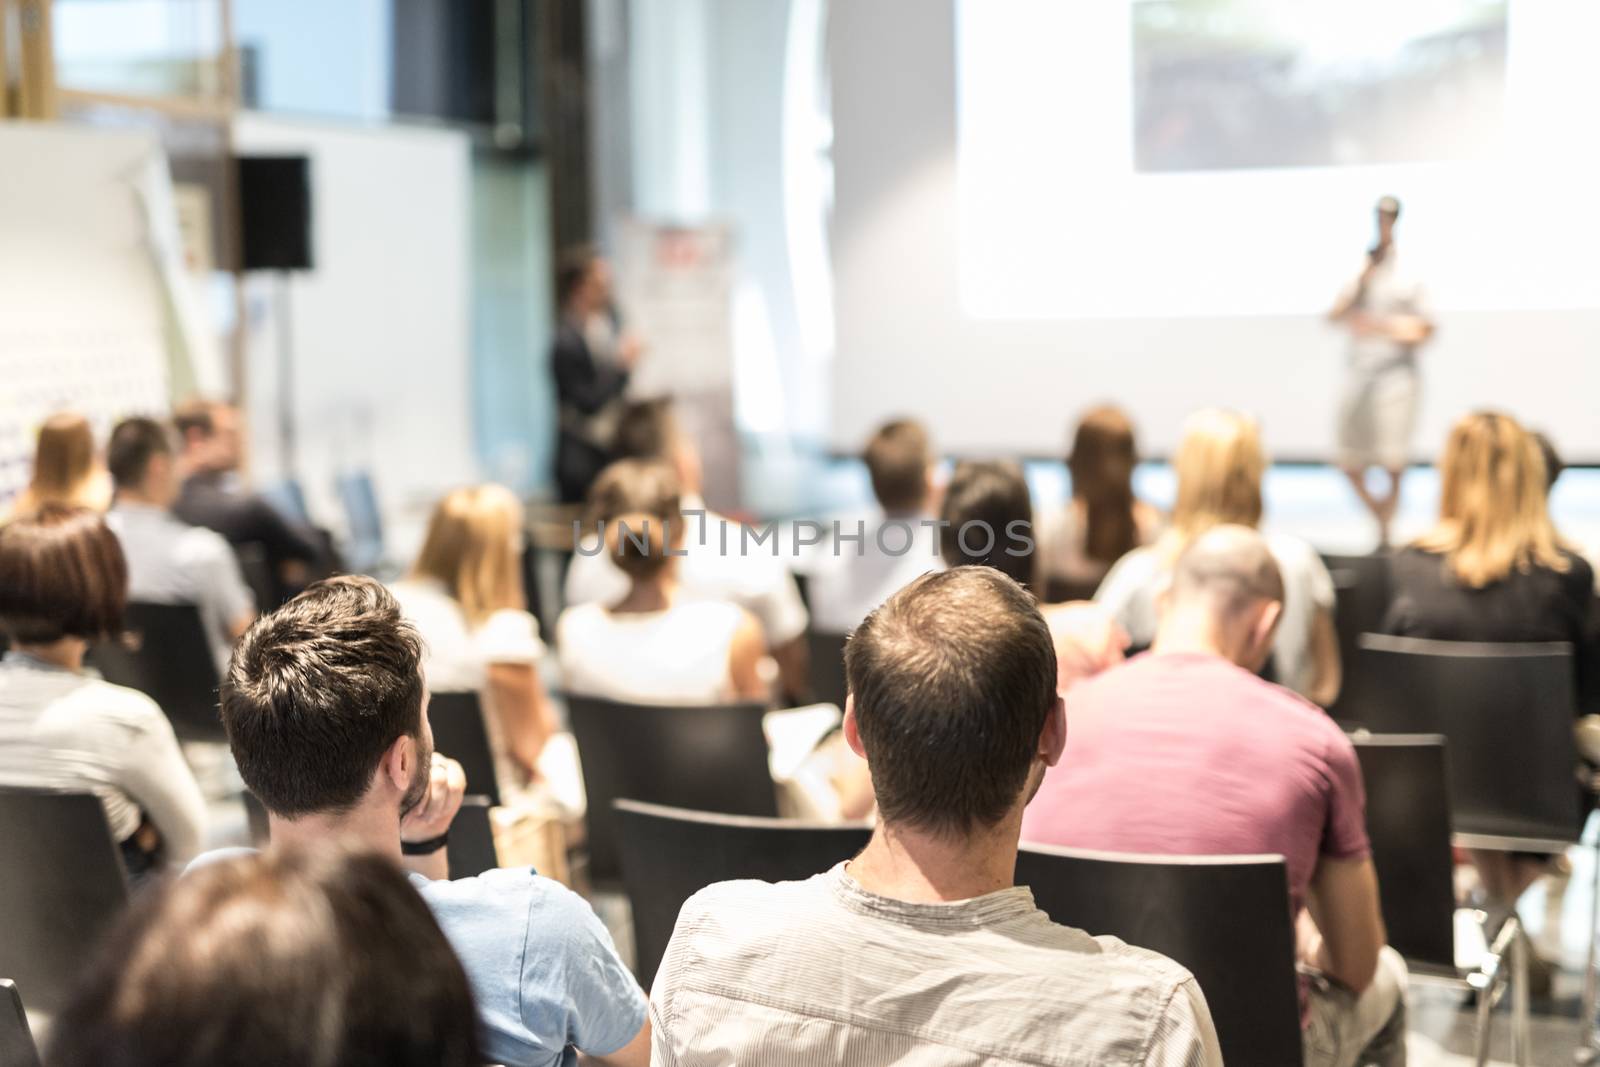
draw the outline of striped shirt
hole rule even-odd
[[[1029,889],[1017,887],[954,903],[916,904],[878,896],[863,889],[841,865],[801,883],[727,882],[703,889],[685,904],[652,992],[653,1064],[657,1067],[812,1067],[818,1065],[941,1067],[984,1065],[1209,1067],[1222,1061],[1204,997],[1188,971],[1154,953],[1053,923],[1035,906]]]

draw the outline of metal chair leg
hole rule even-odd
[[[1478,994],[1477,1012],[1476,1067],[1487,1067],[1490,1052],[1493,1011],[1510,977],[1507,972],[1515,969],[1515,961],[1507,961],[1507,953],[1512,952],[1520,925],[1513,912],[1502,924],[1487,952],[1479,970],[1468,977],[1468,983]]]
[[[1514,917],[1508,923],[1517,923],[1518,929],[1510,945],[1512,972],[1509,982],[1512,999],[1511,1045],[1513,1062],[1518,1067],[1529,1067],[1530,1032],[1529,1027],[1529,958],[1531,947],[1528,938],[1521,929],[1519,920]]]
[[[1584,1025],[1583,1035],[1574,1055],[1575,1062],[1580,1065],[1600,1064],[1600,1007],[1600,972],[1597,968],[1597,946],[1600,942],[1600,827],[1597,827],[1592,841],[1591,920],[1587,949],[1580,1017]]]

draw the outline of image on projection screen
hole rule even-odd
[[[1137,172],[1164,172],[1404,163],[1482,158],[1499,148],[1503,132],[1507,31],[1507,0],[1448,0],[1410,8],[1396,4],[1365,25],[1340,18],[1351,0],[1136,0],[1132,5],[1134,161]]]

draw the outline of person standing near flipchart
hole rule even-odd
[[[558,436],[555,463],[556,483],[563,503],[581,503],[598,473],[612,460],[619,405],[643,346],[638,338],[623,331],[613,298],[610,265],[590,246],[568,250],[561,258],[557,278],[560,318],[550,357],[558,404]]]

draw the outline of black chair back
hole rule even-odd
[[[266,549],[262,542],[235,542],[232,547],[239,564],[242,575],[256,602],[257,610],[262,613],[272,612],[284,602],[284,591],[270,564]]]
[[[1359,705],[1351,708],[1349,717],[1375,734],[1442,734],[1449,744],[1450,807],[1454,832],[1478,847],[1558,852],[1578,839],[1583,811],[1573,773],[1578,761],[1572,734],[1576,698],[1571,646],[1564,644],[1510,644],[1449,642],[1366,634],[1360,640],[1360,669],[1365,677]]]
[[[869,841],[872,831],[865,825],[821,825],[788,820],[714,814],[618,799],[615,803],[620,839],[623,880],[631,905],[635,939],[635,972],[643,988],[649,989],[685,901],[700,889],[717,882],[740,879],[756,879],[770,882],[800,880],[827,870],[859,852]]]
[[[1225,1063],[1300,1065],[1302,1056],[1294,934],[1290,913],[1286,864],[1278,856],[1150,857],[1029,846],[1018,854],[1016,881],[1031,888],[1038,906],[1055,921],[1098,935],[1111,935],[1169,957],[1192,972],[1209,1004]]]
[[[125,872],[100,802],[93,794],[0,788],[0,921],[5,927],[0,939],[0,972],[28,991],[29,1000],[36,1010],[52,1013],[61,1008],[105,930],[127,904],[128,892]]]
[[[29,1026],[20,995],[14,982],[8,979],[0,979],[0,1067],[40,1067],[40,1057]]]
[[[1348,718],[1350,702],[1362,691],[1363,681],[1358,654],[1360,635],[1380,631],[1392,596],[1390,557],[1386,552],[1359,556],[1323,554],[1322,559],[1332,579],[1336,596],[1334,619],[1344,683],[1339,697],[1329,711],[1336,719]]]
[[[768,766],[768,747],[761,722],[766,709],[758,704],[699,706],[645,706],[570,695],[567,699],[571,727],[577,744],[587,797],[586,814],[590,878],[596,882],[613,882],[620,876],[613,800],[625,798],[701,811],[773,817],[777,815],[776,793]]]
[[[198,610],[193,604],[159,604],[131,602],[127,605],[123,638],[95,643],[88,656],[107,681],[139,690],[152,698],[167,716],[180,740],[226,742],[218,707],[218,673]]]
[[[1455,907],[1445,738],[1438,735],[1364,735],[1353,738],[1365,782],[1367,825],[1389,944],[1405,958],[1413,969],[1455,977],[1453,916]]]
[[[465,796],[462,805],[449,827],[449,839],[446,846],[450,879],[472,877],[499,866],[490,817],[491,802],[487,796]]]
[[[440,692],[431,694],[428,711],[436,751],[459,762],[466,776],[467,793],[487,797],[491,806],[501,805],[494,759],[481,700],[476,692]]]
[[[806,636],[809,656],[809,673],[812,701],[833,703],[840,708],[844,708],[847,695],[847,683],[843,658],[844,648],[848,635],[842,634],[808,632]]]

